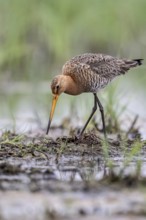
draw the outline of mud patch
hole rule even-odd
[[[138,139],[122,139],[121,137],[111,138],[106,143],[101,136],[97,136],[94,131],[84,135],[82,139],[78,140],[74,137],[63,137],[53,140],[47,136],[19,135],[8,132],[3,133],[0,139],[0,192],[1,196],[0,209],[0,215],[1,219],[5,219],[5,212],[1,212],[6,209],[10,220],[13,214],[13,219],[18,219],[16,215],[15,208],[25,215],[27,219],[33,219],[33,216],[26,215],[34,204],[35,210],[34,219],[41,214],[41,219],[50,219],[54,218],[59,219],[72,219],[72,215],[79,219],[91,217],[91,219],[101,215],[108,219],[112,215],[114,220],[114,215],[116,215],[116,219],[120,219],[120,215],[124,215],[127,220],[129,215],[137,215],[137,219],[146,216],[145,208],[146,200],[145,193],[146,175],[144,171],[146,170],[145,155],[146,150],[145,141]],[[17,206],[14,208],[15,203],[22,205],[21,208]],[[24,214],[22,210],[28,210]]]
[[[76,137],[68,137],[64,136],[55,140],[52,139],[47,136],[41,135],[34,136],[28,135],[18,135],[10,132],[6,132],[1,136],[0,141],[0,158],[4,159],[5,158],[12,157],[25,158],[29,157],[34,158],[43,158],[49,159],[49,155],[80,156],[86,155],[91,156],[97,156],[101,157],[105,156],[105,150],[107,155],[108,156],[113,157],[122,156],[126,152],[130,151],[132,149],[135,142],[139,142],[141,146],[138,153],[142,155],[145,154],[145,148],[146,150],[145,142],[138,139],[121,139],[121,137],[115,138],[109,138],[106,144],[103,137],[97,136],[94,131],[90,132],[92,133],[84,134],[81,139],[77,140]]]

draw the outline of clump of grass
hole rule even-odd
[[[112,84],[112,85],[108,87],[106,95],[105,105],[105,109],[106,125],[107,131],[111,133],[116,133],[121,131],[121,117],[123,113],[127,110],[127,104],[121,104],[119,101],[121,98],[118,91],[118,84]]]
[[[131,146],[130,150],[128,149],[126,153],[125,151],[124,163],[124,167],[128,166],[129,163],[133,161],[132,160],[137,156],[138,157],[140,157],[142,146],[143,148],[143,142],[138,141],[140,140],[135,140],[133,144]]]
[[[56,163],[58,163],[60,157],[64,154],[65,154],[65,150],[67,146],[67,138],[65,142],[63,141],[61,141],[60,146],[60,148],[59,146],[56,152]]]
[[[123,157],[122,167],[119,167],[117,172],[117,169],[115,169],[114,160],[109,157],[109,149],[107,144],[103,143],[102,147],[103,147],[104,156],[105,164],[105,169],[107,168],[108,170],[108,172],[105,171],[105,174],[103,178],[106,180],[106,179],[111,182],[119,182],[124,183],[130,185],[137,184],[139,180],[141,177],[141,171],[143,162],[142,159],[141,154],[142,156],[142,147],[144,146],[144,142],[143,142],[139,140],[132,141],[134,142],[130,144],[130,147],[128,147],[129,144],[127,139],[123,139],[125,140],[120,143],[125,146],[120,148],[124,150],[121,151],[121,157]],[[131,167],[131,163],[134,162],[135,171],[131,173],[127,173],[126,170]]]
[[[114,134],[121,134],[125,132],[121,129],[123,123],[122,121],[122,117],[124,113],[126,113],[128,106],[129,105],[122,103],[118,101],[122,99],[122,94],[119,94],[118,87],[118,83],[113,83],[112,85],[108,85],[110,86],[105,90],[104,104],[103,103],[105,115],[105,121],[106,129],[107,133]],[[92,121],[94,125],[98,131],[103,132],[103,130],[101,129],[102,125],[100,116],[97,123],[94,116]],[[127,133],[127,137],[128,135],[132,130],[136,123],[137,119],[134,122],[133,126],[128,129]],[[100,119],[100,124],[99,122]]]
[[[9,132],[11,131],[7,131],[2,134],[0,144],[3,145],[7,145],[8,144],[13,145],[16,146],[14,145],[21,146],[22,144],[22,142],[24,138],[24,135],[17,135],[13,133]]]

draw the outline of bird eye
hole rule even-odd
[[[58,85],[56,85],[55,89],[55,93],[58,93],[59,91],[60,86]]]

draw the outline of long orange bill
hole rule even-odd
[[[54,95],[53,98],[51,110],[48,124],[47,129],[46,135],[47,134],[48,134],[50,127],[51,123],[54,113],[56,105],[59,95]]]

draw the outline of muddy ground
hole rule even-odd
[[[6,132],[0,137],[0,220],[9,219],[64,219],[145,219],[146,215],[146,175],[145,170],[146,166],[145,162],[146,154],[146,142],[142,140],[139,135],[137,136],[126,138],[116,135],[108,138],[108,143],[104,141],[102,136],[98,136],[94,130],[83,135],[82,139],[78,140],[74,137],[62,137],[54,140],[47,136],[43,135],[34,135],[32,134],[22,135]]]

